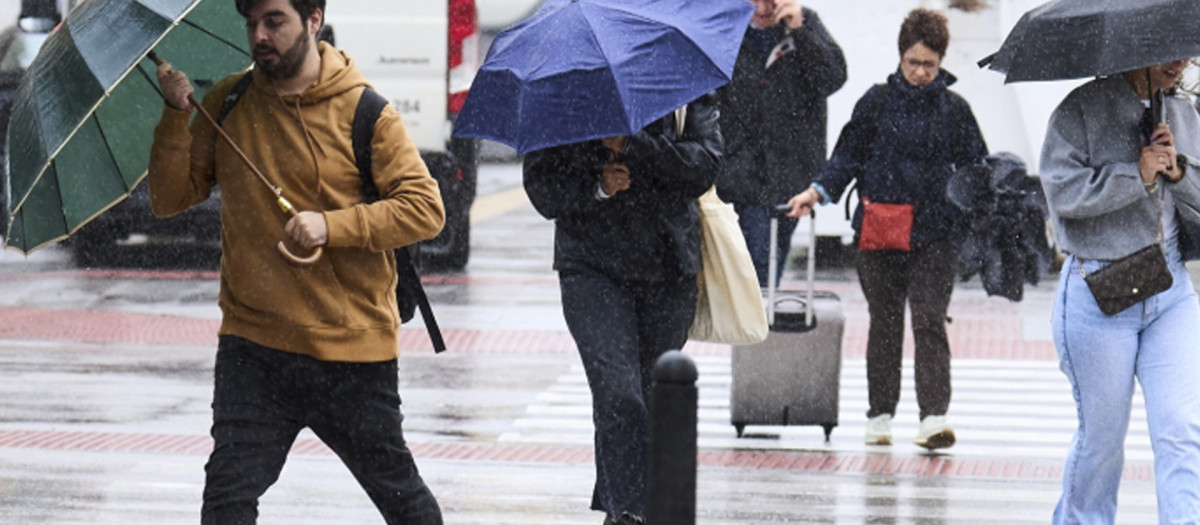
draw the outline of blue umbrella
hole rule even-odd
[[[612,136],[630,135],[681,106],[730,81],[741,41],[754,9],[747,0],[550,0],[529,18],[497,35],[476,77],[455,126],[454,136],[489,139],[510,145],[522,154],[552,146]]]

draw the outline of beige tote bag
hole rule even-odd
[[[756,344],[766,339],[769,329],[765,308],[754,267],[733,206],[720,200],[714,186],[698,199],[700,216],[701,244],[700,249],[701,267],[698,277],[698,298],[696,312],[689,333],[689,339],[700,341],[738,345]],[[686,106],[676,111],[678,136],[682,136],[686,113]]]
[[[689,339],[736,345],[756,344],[766,339],[769,327],[761,292],[751,258],[732,205],[721,201],[711,187],[699,200],[701,233],[701,269],[698,275],[698,301],[693,323],[689,331]]]

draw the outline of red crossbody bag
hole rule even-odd
[[[911,236],[914,214],[914,206],[910,204],[894,204],[873,202],[866,198],[862,198],[863,212],[858,245],[860,250],[888,250],[911,251]]]

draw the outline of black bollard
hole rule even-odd
[[[650,404],[650,426],[647,462],[648,466],[645,511],[646,525],[694,525],[696,512],[697,442],[697,369],[692,359],[679,351],[671,350],[659,357],[654,370],[654,382]]]

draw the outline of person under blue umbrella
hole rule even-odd
[[[524,158],[524,187],[538,213],[555,222],[554,268],[559,274],[563,314],[582,360],[593,399],[594,447],[596,478],[591,508],[606,513],[605,524],[644,524],[643,497],[646,484],[646,456],[649,427],[648,403],[654,365],[661,354],[684,347],[697,304],[700,239],[698,198],[714,184],[721,161],[723,144],[714,100],[710,94],[687,105],[684,129],[679,133],[675,114],[657,120],[633,135],[585,141],[533,151]]]

